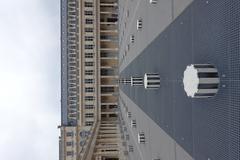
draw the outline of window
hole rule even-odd
[[[94,117],[94,113],[85,113],[85,118],[93,118]]]
[[[68,80],[69,83],[75,83],[76,85],[76,80],[75,79],[73,80]]]
[[[109,109],[119,108],[118,107],[117,105],[109,105]]]
[[[69,146],[73,146],[73,143],[71,142],[66,142],[66,145]]]
[[[94,97],[92,96],[85,96],[85,101],[93,101],[94,99]]]
[[[91,15],[89,16],[93,15],[93,11],[85,11],[85,15]]]
[[[93,79],[85,79],[85,83],[87,84],[91,84],[95,82],[94,81]]]
[[[92,126],[94,122],[92,121],[86,121],[85,124],[85,126]]]
[[[117,22],[118,18],[107,18],[107,22]]]
[[[85,75],[93,75],[93,70],[85,70]]]
[[[86,19],[85,22],[87,24],[93,24],[93,19]]]
[[[91,36],[85,36],[85,41],[93,41],[93,38],[95,37]]]
[[[69,87],[76,87],[76,85],[74,84],[69,84]]]
[[[85,45],[85,49],[93,49],[94,47],[94,45]]]
[[[117,114],[109,114],[109,117],[117,117]]]
[[[101,92],[104,93],[114,92],[114,87],[101,87]]]
[[[84,5],[86,7],[93,7],[93,2],[85,2]]]
[[[67,151],[67,156],[73,156],[73,151]]]
[[[95,64],[92,62],[85,62],[85,66],[93,66]]]
[[[75,58],[76,56],[76,54],[69,54],[69,57]]]
[[[75,107],[71,107],[70,109],[74,109],[75,110],[69,110],[69,113],[74,114],[76,113],[75,109],[77,109]]]
[[[94,105],[85,105],[85,109],[94,109]]]
[[[85,90],[85,92],[94,92],[94,88],[92,87],[86,87]]]
[[[105,114],[101,114],[101,118],[106,118],[108,116]]]
[[[67,131],[66,136],[69,137],[73,136],[73,132],[68,132]]]
[[[102,109],[106,109],[108,107],[106,105],[102,105],[101,108]]]
[[[86,27],[85,30],[85,32],[93,32],[93,28]]]
[[[92,52],[90,53],[85,53],[85,58],[93,58],[93,53]]]

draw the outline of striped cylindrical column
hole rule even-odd
[[[131,82],[129,79],[123,78],[119,80],[119,83],[124,84],[130,84]]]
[[[131,84],[131,79],[124,79],[124,84]]]
[[[143,78],[141,77],[131,77],[131,86],[142,86],[143,84]]]
[[[207,98],[215,96],[218,91],[220,80],[218,73],[218,71],[213,65],[209,64],[193,64],[188,66],[187,66],[185,71],[184,72],[183,85],[184,83],[184,89],[188,96],[194,98]]]
[[[159,74],[155,73],[145,73],[144,78],[144,85],[145,89],[158,89],[160,86],[160,78]]]
[[[123,80],[122,78],[118,80],[119,85],[120,84],[123,84],[124,82],[124,78]]]

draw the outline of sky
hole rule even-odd
[[[59,131],[57,127],[60,123],[60,4],[60,0],[0,0],[0,91],[0,160],[58,160],[58,141]]]

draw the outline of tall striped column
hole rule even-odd
[[[184,89],[188,96],[194,98],[207,98],[215,96],[218,91],[219,87],[220,79],[218,73],[218,71],[213,65],[209,64],[192,64],[188,66],[187,66],[185,71],[184,72],[183,85],[184,83]]]
[[[131,77],[131,86],[142,86],[143,84],[143,78],[141,77]]]
[[[145,89],[158,89],[160,86],[160,78],[159,74],[155,73],[145,73],[144,78],[144,85]]]

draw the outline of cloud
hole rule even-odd
[[[58,134],[57,126],[60,122],[60,43],[59,6],[60,8],[59,0],[25,0],[14,0],[10,1],[0,1],[0,45],[0,114],[0,125],[1,129],[0,136],[0,159],[5,160],[14,160],[18,159],[31,160],[50,160],[58,159]]]

